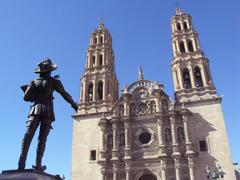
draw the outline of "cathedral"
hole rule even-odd
[[[220,179],[223,175],[225,180],[236,180],[227,136],[221,104],[222,97],[218,96],[212,79],[209,62],[200,46],[198,34],[193,26],[192,19],[190,15],[177,8],[176,13],[171,20],[173,57],[171,63],[172,74],[174,85],[174,97],[170,97],[164,90],[163,84],[144,79],[142,68],[139,68],[138,80],[123,89],[119,96],[119,85],[115,70],[114,53],[112,47],[112,36],[102,22],[97,29],[91,33],[90,44],[87,50],[85,68],[81,80],[80,102],[77,114],[73,116],[74,120],[73,129],[72,160],[71,180],[199,180],[207,179],[207,173],[209,169],[221,170]]]

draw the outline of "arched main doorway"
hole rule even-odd
[[[157,179],[154,175],[150,174],[146,174],[142,175],[139,179],[140,180],[157,180]]]

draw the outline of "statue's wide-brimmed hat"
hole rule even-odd
[[[36,73],[41,73],[54,71],[57,67],[57,65],[52,63],[51,59],[47,59],[45,60],[41,61],[43,62],[38,63],[38,67],[33,71]]]

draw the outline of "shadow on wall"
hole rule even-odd
[[[193,113],[192,116],[192,120],[190,126],[191,128],[192,126],[191,132],[191,136],[193,140],[195,151],[196,153],[197,151],[196,162],[196,166],[198,170],[195,172],[199,178],[205,178],[207,177],[206,166],[208,166],[209,167],[211,171],[216,170],[217,172],[218,167],[219,164],[217,159],[212,156],[213,153],[212,144],[213,143],[209,137],[210,133],[211,133],[218,130],[214,128],[214,125],[210,123],[206,120],[198,113]]]

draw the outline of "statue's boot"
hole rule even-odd
[[[25,161],[19,161],[18,164],[18,169],[19,171],[23,171],[25,168]]]
[[[38,170],[42,171],[46,170],[46,166],[42,166],[41,163],[42,165],[42,158],[45,150],[46,140],[47,142],[47,137],[51,128],[51,124],[49,123],[41,123],[39,135],[38,140],[37,153],[35,166],[33,166],[33,168]],[[52,121],[48,121],[46,122],[50,122]]]
[[[42,164],[36,164],[38,165],[33,165],[32,167],[37,170],[39,171],[43,171],[47,169],[47,167],[45,166],[40,165]]]
[[[39,123],[39,122],[35,120],[35,122],[33,118],[29,118],[31,119],[27,122],[27,129],[22,142],[21,152],[20,157],[18,163],[18,170],[24,170],[25,168],[25,164],[27,157],[28,151],[32,140],[36,130]]]

